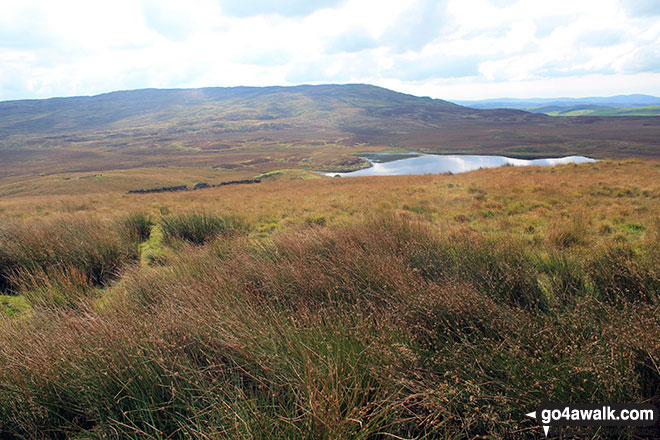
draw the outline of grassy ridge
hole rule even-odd
[[[74,216],[66,212],[43,214],[37,206],[61,206],[61,200],[32,199],[3,201],[1,214],[27,236],[36,227],[54,237],[71,224],[70,247],[47,246],[54,262],[68,255],[82,240],[96,246],[92,233],[136,243],[150,236],[142,248],[151,258],[124,260],[122,279],[91,294],[73,295],[63,304],[50,286],[29,290],[32,311],[13,300],[11,313],[0,319],[0,435],[9,438],[442,438],[471,439],[486,434],[494,438],[538,438],[542,431],[522,415],[541,403],[544,386],[553,400],[571,402],[656,402],[660,396],[658,301],[660,293],[660,193],[657,164],[636,162],[601,163],[553,168],[505,168],[458,175],[269,182],[258,187],[216,188],[193,194],[156,194],[143,197],[110,194]],[[560,432],[568,437],[631,438],[633,431],[619,428],[603,430],[568,428]],[[42,276],[52,284],[61,277],[56,272]],[[18,221],[17,216],[37,217]]]

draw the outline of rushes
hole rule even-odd
[[[90,295],[93,287],[87,274],[74,266],[60,268],[56,267],[40,268],[30,271],[20,270],[14,278],[15,283],[33,307],[76,307],[80,301]]]
[[[77,307],[38,308],[28,320],[0,320],[0,435],[39,439],[43,432],[129,438],[474,438],[487,432],[496,439],[527,431],[530,423],[520,416],[521,408],[539,404],[546,386],[551,398],[566,401],[644,401],[656,399],[660,374],[653,366],[660,353],[660,332],[654,310],[647,303],[657,300],[657,252],[650,237],[647,248],[565,255],[554,247],[535,249],[522,240],[489,237],[464,229],[439,232],[431,224],[389,214],[345,227],[308,226],[262,239],[232,233],[245,228],[240,220],[198,214],[164,218],[162,230],[179,221],[185,231],[221,218],[224,226],[199,235],[202,243],[219,234],[228,238],[201,246],[184,247],[165,265],[127,273],[112,308],[98,308],[73,288],[87,278],[82,270],[31,272],[32,278],[22,277],[54,296],[64,290],[75,293],[63,300]],[[584,428],[567,428],[567,435],[580,438],[594,433]],[[170,239],[188,239],[169,232]]]
[[[592,260],[588,263],[588,270],[596,288],[605,301],[641,301],[646,303],[657,304],[660,299],[660,259],[657,250],[645,252],[637,251],[628,244],[619,244],[607,245],[597,249]]]
[[[128,236],[134,241],[141,243],[149,239],[151,229],[154,224],[148,215],[142,212],[136,212],[123,216],[120,220],[120,226],[124,228]]]
[[[161,221],[164,237],[168,242],[176,239],[183,240],[198,245],[204,244],[219,235],[228,235],[246,229],[246,224],[242,219],[236,216],[228,215],[212,215],[207,213],[195,212],[190,213],[174,215],[163,217]]]
[[[569,220],[564,220],[552,228],[548,236],[549,241],[556,246],[560,248],[568,248],[575,245],[585,244],[588,233],[583,213],[578,212]]]
[[[137,245],[110,224],[81,216],[68,216],[53,220],[20,223],[18,222],[3,224],[0,229],[0,288],[14,290],[18,289],[22,279],[33,274],[34,280],[51,274],[76,273],[83,277],[92,285],[102,285],[116,276],[123,265],[137,258]]]

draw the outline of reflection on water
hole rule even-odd
[[[451,173],[460,173],[475,170],[481,168],[491,168],[505,165],[522,166],[536,165],[541,166],[548,166],[560,164],[594,162],[594,159],[581,156],[571,156],[560,158],[537,159],[531,160],[518,159],[499,156],[475,155],[441,155],[405,153],[406,154],[378,153],[371,153],[361,156],[372,164],[371,168],[362,169],[357,171],[344,173],[324,173],[329,176],[339,175],[348,177],[357,176],[376,176]]]

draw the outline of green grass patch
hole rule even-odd
[[[323,178],[324,176],[318,173],[310,171],[295,169],[286,169],[282,170],[277,170],[263,173],[255,177],[264,181],[289,180],[307,180]]]
[[[164,236],[162,228],[160,224],[157,224],[152,227],[148,240],[140,244],[141,266],[150,265],[161,265],[166,263],[168,259],[168,252],[164,246],[163,240]]]
[[[32,310],[28,300],[24,296],[16,295],[0,295],[0,315],[8,317],[27,317],[31,314]]]

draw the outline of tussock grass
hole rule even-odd
[[[137,258],[137,244],[112,225],[93,219],[82,216],[65,216],[57,219],[27,222],[9,222],[0,226],[0,288],[12,290],[20,288],[22,284],[34,284],[35,280],[53,274],[76,273],[78,278],[84,278],[85,282],[91,285],[102,285],[116,276],[123,265]],[[25,278],[32,278],[28,282]]]
[[[575,245],[584,244],[588,235],[583,213],[578,212],[569,220],[564,220],[553,226],[548,236],[549,241],[556,246],[560,248],[568,248]]]
[[[39,268],[29,271],[23,269],[18,272],[14,279],[18,288],[33,307],[76,307],[81,300],[92,295],[93,291],[93,286],[89,277],[85,272],[73,266],[67,267],[57,267]]]
[[[121,227],[125,228],[126,232],[132,240],[141,243],[149,239],[152,227],[154,224],[150,218],[149,215],[143,212],[134,212],[123,216],[120,220]]]
[[[538,438],[542,431],[521,414],[541,403],[546,387],[551,400],[569,402],[660,402],[660,328],[658,321],[660,246],[657,164],[601,162],[591,167],[483,170],[469,175],[270,182],[259,187],[215,188],[195,194],[154,195],[152,199],[107,198],[117,203],[117,217],[98,221],[81,217],[7,222],[0,230],[18,229],[19,245],[3,238],[0,255],[20,270],[21,287],[34,307],[23,313],[15,300],[0,319],[0,438],[235,438],[363,439],[390,438]],[[68,256],[83,243],[95,243],[88,252],[76,251],[82,261],[95,261],[93,250],[107,242],[134,253],[140,239],[125,226],[124,210],[181,224],[168,233],[160,220],[141,247],[144,264],[123,272],[122,281],[105,290]],[[561,428],[565,438],[635,438],[633,429]],[[52,201],[1,202],[7,217],[30,209],[39,217]],[[98,201],[90,202],[85,215],[114,212]],[[26,255],[41,264],[16,265],[17,255]],[[637,186],[637,191],[606,190]],[[272,224],[272,229],[245,226]],[[66,227],[77,222],[91,227]]]
[[[217,215],[201,212],[193,212],[166,216],[161,219],[161,225],[165,240],[172,241],[177,239],[186,241],[196,245],[200,245],[205,243],[220,235],[229,235],[242,230],[246,230],[246,223],[240,217],[232,215]]]
[[[634,249],[631,245],[624,243],[607,245],[597,250],[594,256],[589,262],[588,269],[595,286],[603,299],[609,301],[619,301],[623,300],[644,302],[657,305],[660,300],[660,256],[657,250],[648,252],[638,249]],[[656,250],[660,243],[656,240],[655,244]]]
[[[523,241],[502,242],[467,231],[439,232],[426,223],[402,216],[381,216],[349,227],[304,227],[261,240],[238,236],[200,248],[185,248],[169,265],[130,273],[121,285],[124,293],[111,308],[98,309],[84,298],[71,310],[38,308],[30,321],[0,320],[0,432],[39,439],[49,432],[130,438],[373,438],[382,436],[410,438],[469,438],[487,432],[496,437],[526,437],[530,424],[518,413],[541,402],[545,385],[553,399],[564,401],[642,401],[657,399],[660,374],[653,366],[660,353],[660,333],[653,310],[629,295],[617,301],[601,301],[610,289],[620,289],[617,279],[601,278],[593,268],[603,258],[530,252]],[[627,255],[645,283],[658,282],[657,274],[644,262],[648,255],[643,251]],[[587,435],[589,430],[574,428],[568,432]]]

